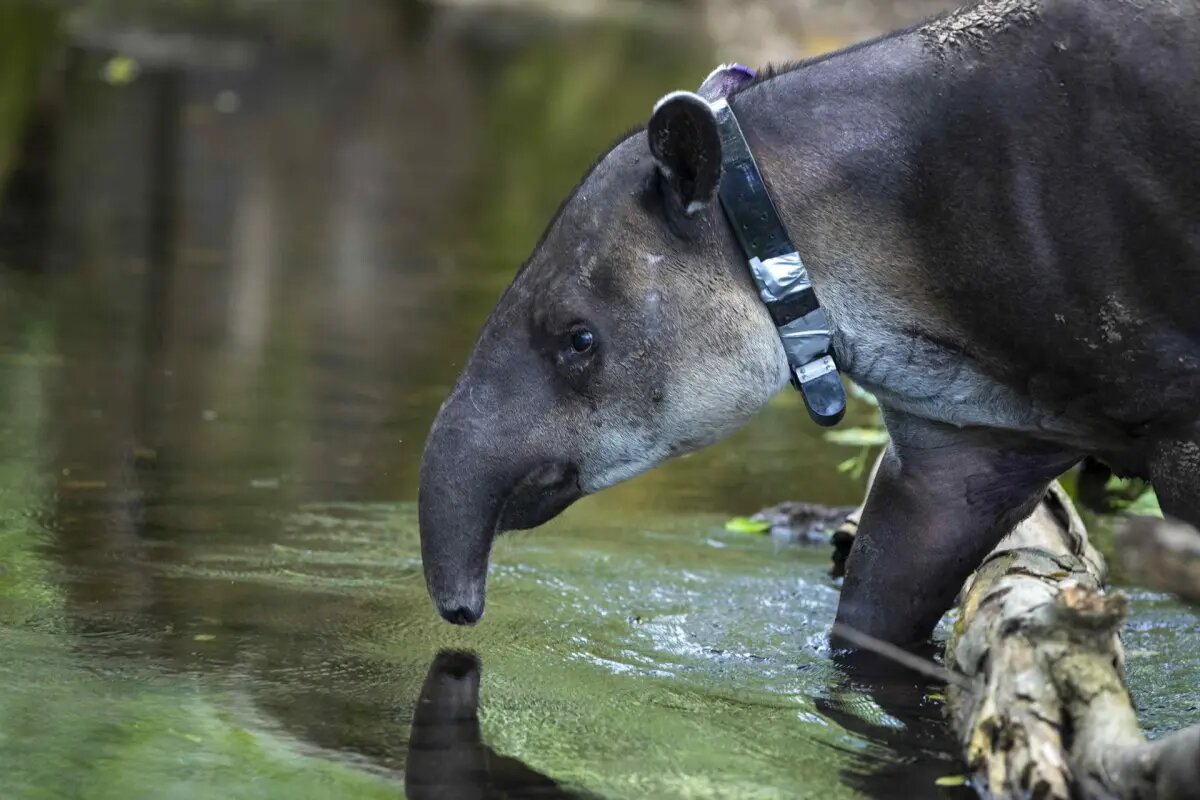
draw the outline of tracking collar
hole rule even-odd
[[[846,408],[846,396],[835,361],[829,324],[825,311],[821,308],[806,269],[781,220],[732,108],[723,97],[710,104],[717,121],[723,156],[723,170],[719,191],[721,204],[747,259],[761,298],[773,318],[784,347],[792,374],[792,383],[801,393],[810,416],[819,426],[832,427],[842,419]]]

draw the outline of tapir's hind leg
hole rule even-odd
[[[956,429],[889,412],[886,419],[893,441],[876,474],[849,559],[837,618],[840,623],[872,636],[898,644],[910,644],[927,638],[940,618],[952,604],[962,583],[1000,539],[1033,509],[1053,479],[1079,459],[1076,455],[1006,434]]]
[[[1150,478],[1164,512],[1200,529],[1200,422],[1173,435],[1159,439],[1149,455]]]

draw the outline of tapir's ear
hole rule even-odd
[[[668,94],[656,104],[648,128],[649,146],[658,168],[671,191],[676,195],[685,214],[691,216],[706,208],[716,197],[722,170],[722,151],[716,118],[708,103],[696,94],[681,91]]]
[[[711,72],[702,84],[697,93],[710,103],[723,98],[748,85],[755,79],[756,75],[754,69],[738,64],[724,64],[719,66]]]

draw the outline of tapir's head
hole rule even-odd
[[[453,391],[440,410],[427,442],[422,465],[419,510],[424,573],[435,607],[451,623],[474,623],[483,613],[487,565],[493,538],[500,531],[533,528],[551,519],[578,498],[642,473],[672,456],[699,448],[726,436],[756,413],[788,380],[786,357],[768,313],[757,297],[736,241],[715,201],[721,174],[721,147],[715,119],[705,99],[692,93],[673,93],[656,105],[647,130],[630,136],[606,154],[572,194],[490,316]],[[711,95],[713,79],[731,80],[728,73],[715,73],[701,90]]]

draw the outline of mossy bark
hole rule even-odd
[[[1128,606],[1124,595],[1104,591],[1106,568],[1069,499],[1056,485],[1043,503],[1000,544],[964,586],[946,653],[946,665],[968,679],[947,689],[947,710],[972,777],[985,796],[1024,798],[1114,797],[1131,798],[1200,798],[1200,725],[1152,743],[1142,734],[1125,681],[1119,632]]]

